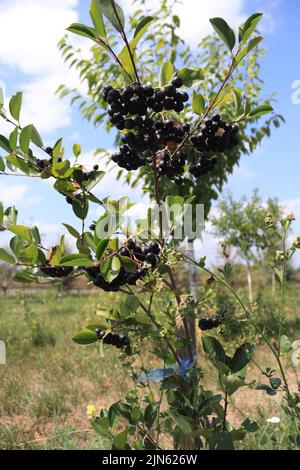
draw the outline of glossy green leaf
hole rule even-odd
[[[15,264],[15,260],[13,256],[8,253],[2,248],[0,248],[0,260],[5,261],[7,263],[11,264]]]
[[[252,358],[253,355],[254,345],[250,343],[245,343],[236,350],[233,357],[230,362],[230,367],[232,372],[234,373],[239,371],[245,367],[249,362]]]
[[[158,403],[150,403],[146,408],[144,414],[144,421],[146,425],[146,427],[150,430],[152,427],[158,414]]]
[[[68,255],[64,255],[60,260],[59,264],[62,266],[68,266],[72,267],[79,266],[94,266],[94,264],[92,260],[85,255],[83,254],[70,254]]]
[[[81,154],[81,148],[80,144],[74,144],[73,147],[73,153],[76,158]]]
[[[203,72],[200,68],[194,69],[192,69],[185,67],[176,72],[176,76],[178,76],[182,79],[184,83],[183,84],[187,87],[191,87],[197,85],[202,81],[204,80],[204,76]]]
[[[22,93],[20,92],[18,92],[12,96],[9,103],[9,109],[12,116],[16,121],[19,121],[20,116],[20,112],[22,104]]]
[[[92,19],[96,31],[99,35],[100,36],[104,38],[106,37],[106,33],[105,26],[103,19],[101,5],[101,0],[92,0],[90,8],[90,15]]]
[[[239,40],[241,42],[246,42],[250,36],[255,30],[263,15],[262,13],[256,13],[252,15],[244,22],[240,31]]]
[[[101,239],[97,245],[96,252],[96,258],[97,260],[101,260],[102,257],[105,252],[109,242],[109,239]]]
[[[261,36],[257,36],[249,41],[242,51],[239,52],[236,56],[234,60],[234,65],[236,68],[238,64],[255,48],[264,38]]]
[[[75,34],[87,37],[95,41],[97,37],[96,31],[94,28],[78,23],[73,23],[66,29],[69,31]]]
[[[26,240],[30,242],[32,242],[32,235],[31,231],[28,227],[20,225],[9,225],[7,226],[8,230],[17,235],[18,235]]]
[[[140,40],[147,31],[150,25],[155,19],[154,17],[150,16],[146,16],[141,19],[137,26],[135,30],[134,37],[130,42],[131,46],[135,48]]]
[[[98,340],[97,332],[87,329],[79,332],[71,339],[78,344],[83,345],[91,344],[97,342]]]
[[[63,225],[67,228],[68,232],[75,238],[77,239],[80,238],[80,234],[76,229],[69,225],[65,223]]]
[[[160,85],[162,86],[166,84],[171,80],[174,73],[174,69],[173,64],[169,61],[167,61],[162,64],[160,72]]]
[[[120,450],[124,450],[126,447],[128,434],[128,430],[126,428],[125,430],[115,436],[113,441],[113,445],[116,449]]]
[[[235,45],[236,40],[235,38],[235,34],[233,30],[227,23],[224,19],[218,17],[210,19],[210,22],[216,32],[226,45],[230,51],[232,51]]]
[[[4,149],[7,153],[11,153],[12,151],[12,149],[8,140],[5,136],[1,135],[0,136],[0,147]]]
[[[101,6],[103,15],[106,17],[115,28],[118,32],[122,32],[125,28],[125,16],[123,11],[121,7],[113,0],[101,0]]]
[[[208,336],[203,336],[202,338],[202,342],[203,348],[206,353],[207,354],[209,359],[212,360],[216,359],[218,361],[225,363],[226,361],[226,355],[224,350],[221,344],[216,338]]]
[[[103,171],[94,171],[90,173],[88,180],[84,180],[81,186],[84,189],[87,191],[91,191],[101,180],[105,174],[105,172]]]
[[[192,107],[194,113],[200,116],[204,113],[205,109],[205,100],[202,94],[198,93],[194,90],[193,92]]]
[[[39,254],[38,249],[34,244],[33,244],[26,247],[20,252],[19,259],[22,263],[30,265],[32,265],[36,264],[38,257]]]
[[[32,135],[32,125],[27,125],[29,126],[24,127],[21,132],[20,135],[20,146],[24,153],[27,154],[29,150],[30,143]]]
[[[271,105],[267,104],[259,106],[258,107],[250,111],[248,115],[251,118],[257,118],[265,114],[267,114],[273,111],[273,109]]]
[[[32,129],[31,140],[35,145],[39,147],[43,147],[43,141],[38,131],[35,126],[32,126]]]

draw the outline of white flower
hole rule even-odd
[[[296,349],[300,348],[300,340],[295,340],[292,344],[292,348],[295,349]]]
[[[272,424],[277,424],[281,422],[279,421],[281,421],[279,417],[274,416],[270,418],[265,421]]]
[[[291,359],[294,366],[298,366],[300,363],[300,348],[297,349],[293,352],[292,357]]]

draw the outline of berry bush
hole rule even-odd
[[[275,370],[261,370],[268,383],[259,384],[258,389],[270,394],[282,392],[285,412],[291,421],[290,440],[296,443],[298,438],[299,396],[290,390],[281,359],[283,344],[286,352],[289,348],[282,338],[283,310],[279,330],[279,343],[272,343],[252,317],[251,306],[246,305],[229,284],[231,269],[228,264],[215,273],[208,270],[204,258],[196,261],[181,250],[180,243],[189,235],[184,232],[180,241],[173,239],[174,224],[182,222],[187,201],[195,209],[200,188],[206,188],[212,200],[212,186],[209,177],[224,167],[222,178],[226,179],[226,166],[236,151],[245,152],[245,126],[270,112],[276,118],[269,102],[254,103],[230,84],[235,75],[255,50],[263,38],[255,32],[262,14],[251,15],[240,28],[238,36],[222,18],[211,18],[211,25],[228,53],[228,68],[224,74],[214,74],[212,81],[216,86],[208,95],[201,93],[201,83],[205,78],[202,69],[183,67],[171,54],[170,59],[161,63],[159,76],[143,81],[139,67],[138,44],[155,22],[155,17],[143,16],[135,26],[133,37],[129,39],[123,9],[113,0],[99,1],[93,0],[90,12],[94,27],[73,23],[67,30],[88,38],[112,60],[116,85],[98,84],[108,126],[116,128],[119,148],[108,160],[130,173],[146,171],[151,184],[151,194],[159,209],[164,205],[168,208],[177,203],[179,221],[169,220],[168,237],[164,237],[160,219],[156,230],[144,230],[140,219],[130,234],[123,222],[123,216],[129,206],[126,198],[115,201],[98,198],[92,191],[106,173],[96,165],[90,172],[76,161],[82,150],[78,144],[73,145],[74,159],[66,159],[61,138],[50,148],[46,148],[36,127],[31,124],[24,126],[20,124],[22,93],[14,94],[9,103],[9,114],[0,100],[1,117],[14,128],[10,136],[0,136],[0,145],[6,156],[0,159],[0,171],[3,176],[20,174],[54,180],[54,188],[70,206],[81,225],[81,230],[67,224],[65,228],[76,241],[77,253],[66,253],[64,235],[55,247],[45,247],[37,227],[18,225],[18,213],[14,207],[0,208],[0,230],[11,232],[10,251],[0,249],[0,259],[17,266],[15,280],[27,283],[59,282],[61,278],[85,276],[88,283],[107,292],[119,292],[122,300],[114,304],[101,320],[74,334],[73,340],[81,345],[96,343],[102,355],[110,345],[120,349],[120,360],[135,384],[123,399],[102,410],[92,422],[95,431],[109,439],[113,449],[161,449],[165,447],[164,435],[171,437],[175,449],[230,449],[248,433],[257,430],[257,424],[247,418],[235,429],[228,420],[229,399],[239,389],[246,386],[246,366],[253,358],[255,343],[259,336],[273,352],[281,377],[274,376]],[[218,329],[226,319],[222,313],[206,314],[201,307],[206,298],[198,299],[178,288],[176,274],[181,268],[183,261],[208,273],[214,284],[224,286],[243,310],[245,317],[253,328],[252,342],[240,344],[235,351],[225,350],[217,338]],[[195,330],[198,323],[201,333],[212,329],[213,336],[202,334],[203,351],[216,371],[216,383],[221,393],[205,389],[201,382],[202,372],[199,365]],[[292,221],[281,219],[280,225],[274,220],[272,225],[284,247],[276,254],[277,268],[284,288],[286,263],[299,246],[286,247],[286,232]],[[85,222],[91,206],[102,207],[103,214],[87,230]],[[116,55],[110,33],[117,36],[124,46],[120,53]],[[230,95],[235,102],[233,117],[228,120],[227,105]],[[152,369],[142,360],[150,355],[159,367]],[[180,195],[170,189],[174,185],[183,188]],[[103,226],[111,227],[112,220],[114,226],[103,234]]]

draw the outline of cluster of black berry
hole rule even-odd
[[[151,265],[152,269],[157,265],[158,260],[158,256],[160,252],[160,247],[157,242],[152,242],[143,249],[130,239],[126,246],[122,247],[119,252],[121,256],[129,257],[134,260],[137,264],[136,270],[132,272],[127,272],[122,266],[117,277],[111,282],[107,282],[100,271],[98,266],[86,267],[84,269],[92,281],[95,286],[107,291],[118,291],[120,287],[126,284],[131,285],[136,285],[137,281],[145,277],[148,272],[147,264]]]
[[[155,122],[152,118],[146,118],[136,117],[131,120],[134,124],[135,132],[128,132],[121,137],[122,145],[117,153],[113,154],[111,159],[121,167],[129,171],[137,169],[144,165],[156,165],[159,177],[164,174],[170,177],[183,173],[187,155],[179,151],[175,159],[171,161],[170,157],[173,151],[176,147],[188,133],[190,129],[189,124],[179,125],[175,125],[172,120],[160,121]],[[143,153],[148,151],[156,154],[155,160]],[[164,152],[158,150],[166,148]]]
[[[108,113],[110,117],[110,122],[120,130],[132,128],[132,120],[126,118],[129,116],[146,116],[149,111],[160,112],[164,110],[173,110],[177,112],[183,111],[184,107],[184,103],[188,101],[189,97],[186,92],[180,93],[177,89],[183,86],[183,80],[179,77],[175,77],[172,82],[164,87],[155,90],[151,85],[145,86],[138,85],[128,86],[124,89],[118,90],[109,85],[104,87],[102,95],[104,101],[109,104]]]
[[[103,343],[115,346],[119,349],[125,348],[125,353],[130,354],[131,353],[130,342],[127,336],[122,334],[114,333],[107,333],[106,335],[106,331],[96,327],[95,332],[96,332],[99,339],[99,340],[103,340]]]
[[[65,277],[72,273],[73,269],[72,267],[60,267],[45,265],[47,266],[40,267],[40,271],[44,274],[50,277],[56,278],[60,278]]]
[[[210,158],[201,157],[198,163],[190,165],[189,170],[189,171],[195,178],[199,178],[200,176],[204,175],[213,170],[217,162],[217,157],[214,156]]]
[[[201,133],[197,136],[191,137],[191,142],[196,150],[200,152],[224,152],[232,149],[239,142],[238,133],[238,126],[229,124],[227,124],[218,114],[207,120],[201,130]]]
[[[210,330],[219,326],[222,324],[223,318],[221,315],[217,314],[216,315],[209,317],[207,317],[200,319],[198,326],[202,331],[209,330]]]

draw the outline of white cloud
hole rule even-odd
[[[76,9],[79,0],[48,0],[44,2],[37,0],[27,0],[26,2],[18,0],[1,2],[0,21],[1,26],[0,33],[0,63],[10,66],[21,72],[29,77],[27,81],[22,81],[16,85],[18,89],[24,91],[23,105],[21,119],[24,124],[33,122],[42,133],[48,133],[70,124],[71,120],[71,107],[54,95],[55,91],[61,83],[65,83],[72,88],[77,87],[85,94],[85,88],[81,83],[75,71],[70,71],[67,65],[63,63],[57,48],[58,41],[64,34],[66,28],[73,22],[78,22],[78,13]],[[86,54],[90,46],[90,41],[74,36],[72,41],[83,50],[83,54]]]
[[[57,43],[64,33],[65,28],[71,23],[78,20],[78,14],[75,9],[78,3],[78,0],[47,0],[47,2],[42,2],[38,0],[27,0],[26,2],[18,0],[10,1],[3,1],[1,6],[0,21],[1,25],[0,34],[0,57],[2,62],[12,66],[17,66],[24,74],[40,74],[53,73],[53,70],[61,70],[61,61],[56,47]]]
[[[236,27],[245,19],[244,8],[246,0],[228,0],[224,1],[216,0],[184,0],[176,5],[173,12],[180,17],[181,24],[180,27],[180,34],[191,46],[195,47],[203,37],[213,32],[209,19],[216,16],[225,18],[231,26]],[[136,7],[131,1],[125,0],[121,0],[120,2],[126,11],[131,11],[136,9]],[[152,0],[149,9],[152,13],[160,6],[161,2],[160,0]],[[147,2],[146,3],[146,7],[148,7]]]
[[[0,182],[0,199],[4,206],[17,204],[17,203],[25,205],[31,205],[36,204],[40,202],[40,198],[36,196],[29,196],[30,188],[28,185],[22,184],[9,184]]]

